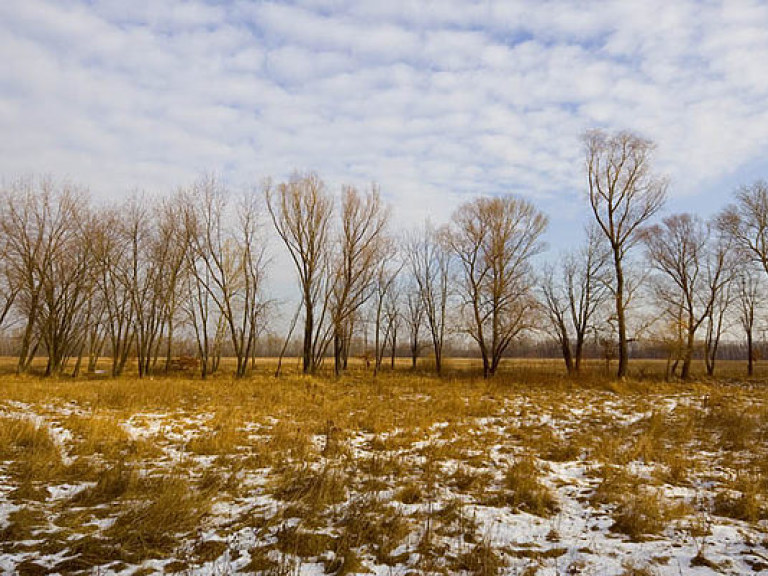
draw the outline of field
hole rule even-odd
[[[374,376],[360,365],[341,378],[299,376],[293,362],[284,376],[275,380],[270,362],[260,364],[252,376],[238,381],[224,374],[204,381],[188,373],[157,377],[50,379],[12,374],[12,360],[4,360],[0,377],[0,571],[5,573],[186,574],[560,574],[744,574],[768,571],[768,387],[763,379],[741,382],[736,375],[744,367],[724,365],[728,379],[667,384],[656,376],[664,367],[653,363],[637,365],[635,377],[619,383],[601,374],[600,366],[578,380],[562,377],[559,362],[512,362],[491,382],[478,377],[471,361],[455,362],[443,378],[403,367]]]

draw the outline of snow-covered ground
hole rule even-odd
[[[642,395],[583,390],[552,394],[495,391],[466,399],[462,409],[428,408],[437,399],[434,388],[397,401],[420,409],[418,420],[395,416],[386,427],[346,415],[337,421],[280,417],[243,409],[228,420],[214,410],[95,410],[69,403],[0,403],[1,422],[26,420],[46,430],[61,456],[61,472],[40,472],[42,480],[20,477],[19,463],[30,446],[9,447],[0,468],[0,569],[4,573],[70,573],[119,574],[175,572],[198,575],[247,573],[304,574],[370,572],[384,576],[424,573],[529,574],[768,574],[768,524],[765,498],[768,427],[763,395],[734,394],[731,421],[720,414],[726,393],[715,403],[710,394],[691,391]],[[154,492],[117,491],[114,498],[85,498],[105,482],[106,471],[125,465],[141,478],[160,478],[155,490],[162,493],[163,475],[182,480],[203,510],[194,529],[176,526],[173,512],[167,516],[173,545],[153,551],[150,543],[138,554],[119,554],[124,535],[110,530],[126,511],[154,498]],[[82,448],[98,419],[116,423],[125,436],[109,449],[92,440],[86,453]],[[646,512],[662,523],[648,533],[628,531],[616,518],[627,509],[635,514],[624,521],[643,523]],[[520,462],[532,462],[530,481],[510,479],[510,471]],[[725,499],[754,507],[728,514]],[[740,438],[738,414],[749,420],[745,438]],[[91,464],[91,472],[77,472],[78,462]],[[105,550],[117,550],[114,557],[93,557]],[[27,483],[46,492],[28,494]],[[611,489],[613,473],[624,479]],[[213,471],[217,482],[204,484]]]

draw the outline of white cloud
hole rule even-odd
[[[604,2],[408,1],[207,2],[195,0],[169,2],[101,0],[8,0],[0,5],[0,130],[0,173],[7,176],[30,171],[60,174],[89,185],[97,196],[115,197],[136,186],[162,193],[191,180],[203,170],[222,170],[231,182],[246,184],[267,175],[284,178],[294,169],[317,169],[333,187],[349,180],[362,186],[374,179],[395,203],[399,222],[446,218],[464,195],[513,190],[535,199],[558,218],[572,219],[573,234],[578,234],[583,178],[580,133],[593,125],[638,130],[659,143],[658,166],[673,176],[673,194],[693,195],[708,183],[725,181],[741,167],[755,165],[768,152],[768,5],[748,1]]]

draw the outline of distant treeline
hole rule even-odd
[[[222,356],[235,358],[235,376],[246,376],[257,356],[300,356],[304,372],[313,373],[326,363],[343,373],[351,356],[364,357],[376,372],[400,355],[409,357],[414,367],[425,356],[440,374],[446,356],[479,357],[486,377],[494,376],[503,357],[561,357],[568,373],[579,373],[584,357],[615,361],[619,378],[626,375],[630,357],[666,358],[668,376],[689,377],[693,358],[703,357],[708,374],[714,374],[718,358],[746,359],[751,374],[754,359],[764,356],[765,283],[768,271],[768,188],[762,181],[735,191],[732,203],[708,222],[693,214],[671,214],[660,219],[668,183],[651,169],[653,143],[631,133],[594,131],[584,134],[585,198],[593,214],[580,245],[546,263],[541,255],[548,218],[529,201],[513,195],[478,196],[458,206],[448,224],[429,223],[412,230],[397,230],[377,186],[362,191],[347,185],[335,196],[316,173],[296,174],[286,181],[234,196],[220,180],[208,175],[160,200],[136,196],[120,204],[104,206],[92,203],[86,191],[70,183],[31,177],[4,184],[0,199],[0,353],[18,356],[18,372],[27,372],[34,357],[46,357],[46,375],[94,371],[99,358],[109,357],[111,374],[118,377],[130,363],[143,376],[175,368],[184,357],[205,377],[219,369]],[[280,258],[294,269],[300,302],[267,298],[267,285],[275,265],[265,250],[274,236],[286,250]]]
[[[553,359],[562,361],[562,351],[560,343],[556,339],[546,336],[540,337],[521,337],[505,352],[503,359]],[[282,352],[284,357],[293,359],[300,358],[302,353],[302,339],[293,338],[286,346],[283,336],[267,335],[259,338],[254,350],[253,359],[276,359]],[[630,357],[634,359],[668,360],[669,350],[663,342],[650,340],[630,343]],[[173,360],[195,358],[193,366],[200,367],[197,358],[197,344],[194,339],[179,335],[174,339],[171,369],[175,368]],[[746,342],[729,340],[721,342],[718,354],[719,359],[729,361],[748,361],[748,352]],[[444,351],[446,357],[462,359],[480,359],[481,355],[476,345],[467,342],[463,345],[454,339],[448,339]],[[583,360],[616,361],[616,349],[606,355],[606,349],[602,344],[591,341],[584,345]],[[374,349],[363,339],[356,336],[350,344],[350,357],[360,360],[374,362]],[[0,335],[0,357],[17,357],[20,347],[21,333]],[[761,333],[760,339],[753,344],[753,360],[768,361],[768,342]],[[394,359],[398,368],[402,366],[402,358],[412,362],[411,351],[407,342],[397,343]],[[434,359],[427,349],[417,357],[421,367],[433,365]],[[228,343],[224,342],[220,350],[222,358],[234,357],[234,351]],[[704,341],[698,341],[693,357],[698,360],[704,360]],[[393,360],[389,344],[382,364],[383,368],[391,368]],[[154,363],[155,373],[165,372],[164,357],[159,357]],[[108,345],[104,347],[102,359],[111,357]],[[45,350],[38,350],[37,358],[47,359]],[[129,363],[136,362],[136,355],[129,355]],[[332,356],[329,352],[325,360],[332,361]],[[190,370],[190,366],[184,363],[184,370]],[[162,342],[158,349],[165,349]]]

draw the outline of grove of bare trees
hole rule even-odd
[[[449,222],[395,230],[387,197],[375,184],[363,189],[347,184],[334,191],[315,173],[296,173],[287,180],[235,193],[218,177],[206,175],[158,200],[136,193],[121,203],[97,206],[82,187],[49,178],[24,178],[4,183],[0,191],[0,335],[5,349],[16,355],[16,371],[28,372],[36,358],[45,358],[44,375],[53,376],[101,370],[116,378],[130,369],[141,378],[178,369],[196,369],[202,379],[222,369],[222,357],[236,378],[246,377],[263,354],[281,357],[299,358],[301,371],[311,374],[330,364],[336,376],[344,372],[355,355],[377,372],[395,368],[397,357],[408,357],[410,370],[427,367],[442,375],[449,355],[459,353],[479,358],[486,379],[497,374],[504,360],[536,341],[562,357],[568,375],[580,375],[587,358],[597,359],[620,378],[627,377],[631,355],[647,353],[667,360],[667,377],[690,378],[697,357],[712,376],[724,346],[740,341],[750,376],[764,346],[768,273],[768,186],[762,181],[737,189],[732,202],[709,220],[692,213],[662,215],[668,183],[652,166],[654,143],[634,133],[593,130],[584,135],[586,212],[590,213],[583,237],[568,251],[548,260],[544,255],[548,217],[527,198],[512,194],[476,197],[458,206]],[[293,281],[283,278],[277,295],[272,282],[276,269],[292,272]]]

